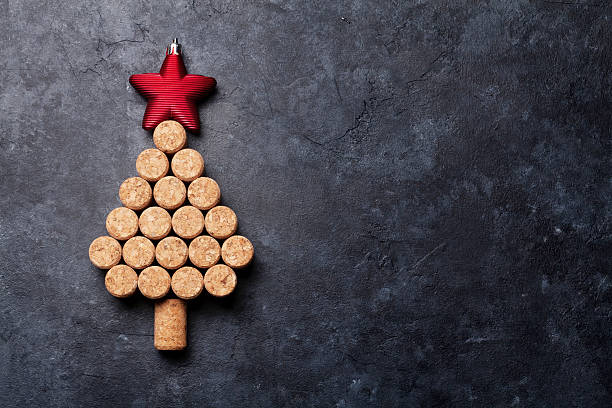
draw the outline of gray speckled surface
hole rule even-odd
[[[545,1],[281,2],[206,1],[176,2],[33,2],[1,1],[3,50],[0,60],[0,401],[2,406],[392,406],[522,407],[607,406],[612,396],[611,179],[612,8],[607,1],[591,4]],[[257,259],[250,271],[240,273],[236,296],[223,302],[205,297],[189,306],[189,350],[176,355],[158,353],[152,346],[153,305],[140,296],[123,302],[105,292],[102,272],[91,266],[86,253],[90,240],[103,233],[106,213],[119,204],[116,191],[122,180],[135,174],[136,154],[152,145],[151,136],[139,126],[146,103],[128,84],[129,74],[158,71],[165,46],[175,35],[182,41],[189,72],[216,77],[219,91],[200,108],[204,132],[188,142],[205,156],[208,174],[220,183],[224,203],[237,211],[241,232],[254,242]]]

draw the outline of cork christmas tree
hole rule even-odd
[[[200,126],[196,106],[217,84],[213,78],[187,74],[180,53],[180,47],[175,39],[166,52],[166,57],[159,74],[141,74],[132,76],[129,81],[148,101],[142,127],[153,132],[154,148],[145,149],[135,160],[136,176],[128,178],[120,185],[118,195],[122,206],[111,210],[106,219],[107,235],[96,238],[89,247],[89,259],[98,268],[106,270],[105,285],[109,293],[118,298],[130,297],[138,292],[154,302],[154,346],[159,350],[180,350],[187,346],[187,302],[205,293],[217,297],[227,296],[233,292],[237,283],[236,270],[247,266],[253,258],[253,246],[247,238],[236,234],[238,223],[237,215],[231,208],[221,205],[221,191],[216,181],[205,176],[205,161],[200,153],[187,147],[187,130],[198,133]]]

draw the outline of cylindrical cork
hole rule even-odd
[[[222,264],[218,264],[208,269],[204,277],[204,284],[207,291],[212,295],[218,297],[226,296],[233,292],[237,283],[237,278],[235,272],[228,266]]]
[[[168,293],[171,286],[171,278],[168,272],[160,266],[150,266],[142,271],[138,277],[138,287],[141,293],[146,297],[150,299],[159,299],[163,297]]]
[[[150,203],[152,195],[151,187],[147,181],[139,177],[132,177],[124,181],[121,185],[119,191],[119,197],[124,206],[133,210],[140,210],[146,207]]]
[[[235,212],[228,207],[224,206],[217,206],[208,211],[205,218],[205,227],[208,233],[215,238],[220,239],[225,239],[236,233],[238,222]]]
[[[183,350],[187,345],[187,307],[186,302],[180,299],[166,299],[155,303],[154,332],[154,347],[158,350]]]
[[[108,269],[118,264],[121,259],[122,250],[119,242],[113,238],[108,236],[102,236],[95,239],[91,244],[89,248],[89,257],[92,263],[97,267],[101,269]]]
[[[167,174],[170,166],[167,156],[161,151],[157,149],[147,149],[140,153],[136,161],[136,169],[141,178],[153,182],[159,180]]]
[[[108,271],[105,277],[105,286],[110,294],[118,298],[125,298],[131,296],[136,291],[138,280],[138,276],[132,268],[126,265],[116,265]]]
[[[111,211],[106,218],[106,228],[109,234],[114,238],[120,240],[126,240],[134,236],[138,231],[138,215],[132,210],[125,207],[118,207]]]
[[[135,269],[142,269],[152,264],[155,258],[155,245],[148,239],[141,236],[137,236],[129,239],[123,246],[123,256],[125,263]]]
[[[201,210],[207,210],[215,206],[219,203],[221,195],[220,193],[220,189],[216,181],[207,177],[199,177],[189,184],[188,191],[188,200],[193,206]]]
[[[172,227],[176,234],[185,239],[191,239],[199,235],[204,230],[204,217],[199,209],[192,206],[185,206],[176,210],[172,217]]]
[[[153,193],[155,200],[159,206],[168,209],[175,209],[182,205],[186,197],[186,188],[184,183],[178,178],[171,176],[166,176],[156,182]]]
[[[145,209],[140,216],[138,223],[141,231],[144,236],[150,239],[157,240],[164,238],[169,234],[172,228],[170,214],[164,209],[160,207],[150,207]]]
[[[223,244],[221,251],[223,260],[225,264],[233,268],[245,268],[251,261],[254,254],[254,249],[252,243],[245,237],[239,235],[235,235],[228,238]]]
[[[184,241],[177,237],[166,237],[159,242],[155,250],[155,256],[159,264],[163,267],[169,269],[176,269],[184,265],[188,257],[188,248]]]
[[[172,159],[171,166],[174,175],[184,181],[190,182],[201,176],[204,170],[204,161],[200,153],[192,149],[184,149],[177,152]]]
[[[198,269],[191,267],[183,267],[174,272],[171,285],[174,293],[180,298],[187,300],[196,298],[203,291],[204,281],[201,273]]]
[[[189,258],[194,265],[201,268],[209,268],[216,264],[219,260],[221,255],[221,248],[217,240],[209,236],[199,236],[191,241],[189,248]]]
[[[171,154],[176,152],[183,148],[186,144],[187,138],[185,130],[181,124],[176,121],[168,120],[161,123],[154,129],[153,140],[157,148],[163,152]]]

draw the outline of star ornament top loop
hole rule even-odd
[[[198,75],[188,74],[181,55],[180,46],[175,38],[173,42],[166,50],[166,56],[159,73],[149,73],[132,75],[129,80],[130,84],[144,97],[148,100],[147,106],[144,115],[142,125],[145,130],[152,130],[163,121],[171,119],[178,121],[189,131],[193,133],[200,133],[200,123],[196,104],[203,99],[213,91],[216,85],[215,78]]]

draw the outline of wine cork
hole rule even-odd
[[[191,267],[182,267],[173,273],[171,286],[173,291],[179,298],[187,300],[196,298],[202,292],[204,284],[204,280],[201,273],[198,269]]]
[[[233,292],[237,283],[237,278],[235,272],[228,266],[222,264],[218,264],[208,269],[204,277],[204,284],[207,291],[212,295],[218,297],[226,296]]]
[[[215,238],[220,239],[225,239],[234,234],[236,231],[238,223],[236,215],[229,207],[223,206],[217,206],[208,211],[205,218],[205,227],[208,233]]]
[[[138,223],[142,234],[146,237],[153,240],[158,240],[167,236],[170,232],[172,227],[170,214],[164,209],[160,207],[150,207],[145,209],[140,216]]]
[[[189,258],[194,265],[201,268],[209,268],[216,264],[219,260],[221,255],[221,248],[217,240],[209,236],[199,236],[191,241],[189,248]]]
[[[201,210],[207,210],[215,206],[219,203],[221,195],[219,186],[213,179],[206,177],[199,177],[189,184],[188,191],[188,200],[192,205]]]
[[[224,242],[221,250],[224,263],[230,267],[235,268],[245,268],[251,261],[254,254],[254,249],[252,244],[246,237],[235,235],[230,237]]]
[[[192,206],[184,206],[175,211],[172,217],[172,227],[176,234],[183,238],[191,239],[199,235],[204,230],[204,217],[199,209]]]
[[[153,149],[147,149],[140,153],[136,161],[136,169],[141,178],[153,182],[158,180],[165,176],[169,169],[169,162],[167,156],[161,150],[151,148]]]
[[[132,268],[126,265],[114,265],[107,273],[105,277],[105,285],[108,292],[115,297],[120,298],[125,298],[133,295],[136,290],[138,281],[138,276]]]
[[[171,154],[176,152],[183,148],[186,144],[187,138],[185,130],[181,124],[175,121],[169,120],[160,123],[155,129],[153,135],[153,140],[156,147],[163,152]]]
[[[125,263],[135,269],[142,269],[152,264],[155,258],[155,247],[149,239],[141,236],[136,236],[129,239],[123,246],[123,256]]]
[[[184,241],[176,237],[166,237],[159,242],[155,250],[155,255],[158,263],[163,267],[169,269],[176,269],[184,265],[188,257],[188,248]]]
[[[172,176],[166,176],[155,183],[153,194],[158,205],[167,209],[175,209],[182,205],[186,197],[186,188],[183,182],[177,178]]]
[[[141,293],[146,297],[150,299],[159,299],[163,297],[168,293],[171,286],[171,278],[168,272],[160,266],[150,266],[143,270],[138,277],[138,287]]]
[[[132,210],[125,207],[118,207],[111,211],[106,218],[106,228],[109,234],[114,238],[120,240],[126,240],[134,236],[138,231],[138,215]]]
[[[204,161],[200,153],[192,149],[184,149],[177,152],[172,159],[171,166],[174,175],[184,181],[189,182],[194,180],[202,174],[204,170]]]
[[[140,210],[146,207],[150,203],[152,195],[151,187],[147,181],[139,177],[132,177],[124,181],[121,185],[119,191],[119,197],[124,206],[133,210]]]
[[[97,267],[101,269],[108,269],[118,264],[121,259],[121,246],[119,242],[113,238],[108,236],[102,236],[95,239],[91,244],[89,248],[89,257],[92,263]]]
[[[186,303],[180,299],[166,299],[155,303],[154,310],[154,347],[158,350],[183,350],[187,345],[187,312]]]

